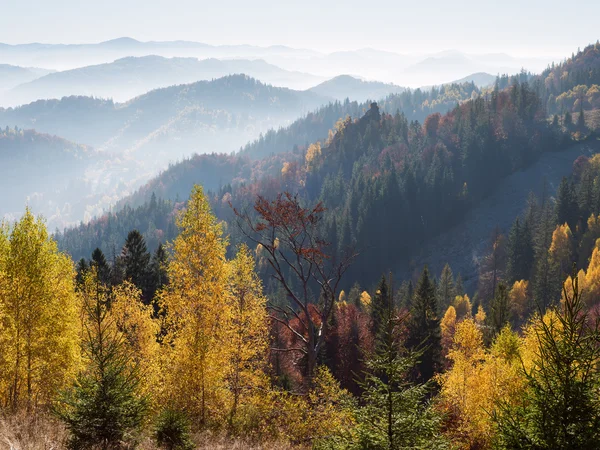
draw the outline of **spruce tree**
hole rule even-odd
[[[373,336],[377,336],[380,332],[386,313],[388,306],[388,298],[390,294],[388,288],[385,276],[382,276],[374,296],[373,297],[371,303],[371,308],[370,312],[371,318],[371,331]]]
[[[97,248],[92,252],[90,265],[95,267],[100,281],[102,283],[105,285],[111,285],[111,268],[107,262],[104,254],[100,248]]]
[[[425,267],[420,278],[415,291],[412,304],[410,319],[407,324],[407,329],[408,333],[407,344],[408,348],[413,350],[418,349],[422,349],[419,361],[416,366],[417,372],[417,379],[424,382],[429,381],[437,371],[441,364],[441,337],[440,322],[437,313],[437,304],[434,285],[430,277],[428,268]]]
[[[505,284],[501,282],[498,286],[495,297],[493,299],[490,305],[490,312],[487,317],[489,330],[491,331],[492,337],[496,336],[509,321],[510,317],[510,307],[508,295],[508,290]]]
[[[597,393],[600,382],[600,373],[596,367],[600,358],[600,332],[598,319],[591,318],[580,297],[576,275],[570,287],[571,294],[563,287],[565,301],[542,319],[538,318],[532,325],[538,345],[531,368],[523,368],[526,384],[523,401],[516,406],[500,403],[499,412],[493,416],[497,426],[497,447],[503,449],[553,449],[558,450],[597,449],[600,441],[600,401]]]
[[[572,184],[568,181],[566,177],[563,177],[560,184],[557,192],[556,207],[556,214],[558,222],[561,225],[567,223],[572,230],[574,230],[578,219],[578,206],[577,197]]]
[[[167,269],[167,254],[163,245],[160,242],[152,257],[152,260],[150,266],[150,278],[148,285],[150,290],[148,294],[149,302],[154,298],[156,292],[165,286],[169,284]]]
[[[150,255],[147,249],[144,238],[138,230],[132,230],[128,235],[122,253],[122,258],[124,266],[124,273],[125,279],[129,280],[140,289],[141,289],[146,303],[149,303],[149,275]]]
[[[447,262],[442,270],[437,288],[438,303],[439,309],[438,313],[443,314],[446,310],[452,303],[454,299],[457,294],[455,289],[455,285],[452,270]]]
[[[384,305],[380,332],[377,338],[375,355],[365,363],[367,368],[364,381],[360,383],[363,390],[362,406],[358,408],[356,415],[357,420],[356,433],[343,447],[353,449],[375,449],[398,450],[407,448],[416,449],[444,449],[449,447],[441,432],[442,419],[427,399],[431,388],[426,384],[415,384],[410,381],[409,374],[414,368],[421,356],[418,350],[410,352],[400,346],[396,338],[397,329],[405,318],[396,318],[391,291]]]
[[[68,446],[73,450],[97,448],[104,450],[121,448],[133,442],[146,414],[148,403],[146,397],[140,393],[140,373],[131,356],[127,351],[124,343],[125,338],[110,314],[110,289],[100,282],[96,269],[92,268],[85,274],[83,284],[80,290],[82,294],[84,318],[83,327],[82,353],[84,357],[85,369],[78,374],[77,379],[71,390],[64,392],[56,408],[57,415],[64,421],[69,432]]]
[[[506,280],[511,284],[519,280],[529,280],[534,258],[534,252],[531,231],[527,220],[522,226],[518,217],[511,229],[508,240]]]

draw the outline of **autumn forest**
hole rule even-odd
[[[386,449],[600,449],[600,44],[596,42],[539,71],[517,70],[480,80],[483,76],[417,88],[342,76],[326,81],[309,55],[298,56],[314,74],[268,64],[287,61],[272,48],[255,47],[267,61],[222,59],[255,71],[257,76],[227,74],[186,85],[190,61],[159,61],[161,82],[121,104],[84,93],[0,108],[0,184],[3,192],[0,231],[0,449],[30,449]],[[34,83],[64,90],[69,83],[52,84],[60,75],[83,86],[99,69],[91,64],[81,79],[75,69],[54,71],[0,94],[32,96]],[[103,92],[110,92],[110,62],[102,62]],[[273,87],[283,80],[313,84],[316,88]],[[131,41],[105,47],[129,55]],[[134,70],[118,59],[120,78]],[[82,54],[100,57],[90,44]],[[238,58],[251,50],[240,45]],[[47,57],[60,58],[60,47]],[[177,147],[177,158],[164,156]],[[331,55],[317,57],[323,66]]]

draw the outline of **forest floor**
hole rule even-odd
[[[543,154],[538,161],[524,170],[514,173],[502,181],[491,195],[470,211],[461,222],[436,237],[425,242],[413,256],[408,267],[400,268],[397,273],[401,279],[412,279],[426,265],[438,277],[444,265],[449,263],[455,276],[460,273],[462,277],[465,290],[471,295],[477,288],[479,264],[483,255],[488,252],[493,232],[497,225],[503,234],[507,235],[515,219],[525,211],[528,195],[532,192],[541,200],[545,181],[547,185],[547,195],[554,196],[562,177],[571,175],[573,162],[581,155],[590,156],[600,151],[600,139],[578,144],[562,151]]]
[[[67,432],[62,424],[47,414],[40,414],[32,415],[20,414],[15,416],[5,417],[0,416],[0,450],[66,450],[66,444]],[[223,435],[195,434],[193,438],[197,450],[303,450],[299,447],[294,447],[284,443],[253,443],[238,439],[233,439]],[[140,450],[159,450],[148,432],[141,439],[140,444],[134,448]]]

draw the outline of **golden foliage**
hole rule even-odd
[[[527,311],[528,307],[529,297],[529,285],[528,281],[524,280],[515,281],[510,291],[509,296],[510,306],[512,314],[519,318],[521,320],[523,320]]]
[[[205,425],[209,419],[220,421],[225,413],[223,405],[228,404],[228,393],[226,381],[227,368],[227,354],[225,348],[230,344],[227,340],[226,329],[223,325],[229,319],[231,312],[225,289],[227,278],[227,266],[225,257],[226,241],[222,235],[222,228],[210,211],[210,207],[201,187],[195,185],[186,208],[177,221],[181,233],[172,244],[173,256],[168,268],[170,283],[169,290],[162,295],[161,303],[166,316],[162,366],[166,395],[164,401],[183,409],[199,419],[200,424]]]
[[[456,312],[457,320],[461,320],[466,318],[470,318],[472,314],[472,306],[469,298],[467,294],[464,294],[464,296],[456,296],[454,301],[454,305]]]
[[[247,246],[241,245],[235,259],[228,264],[228,299],[230,315],[223,331],[229,347],[223,350],[227,352],[227,363],[226,384],[231,395],[228,416],[230,426],[238,430],[251,428],[254,418],[260,410],[264,409],[264,391],[268,390],[269,384],[264,370],[268,352],[268,318],[262,284],[255,271],[254,260]]]
[[[160,349],[157,340],[160,330],[160,323],[153,318],[153,307],[142,304],[142,291],[130,282],[126,281],[114,289],[111,303],[110,314],[118,329],[122,334],[127,353],[130,355],[132,367],[137,367],[141,374],[140,378],[143,392],[149,393],[160,388],[159,367],[159,355]]]
[[[363,291],[360,296],[360,302],[364,309],[370,308],[371,304],[371,296],[365,291]]]
[[[557,226],[552,235],[552,241],[549,250],[549,255],[550,259],[556,266],[560,268],[563,273],[568,274],[571,269],[571,258],[573,251],[573,237],[569,226],[565,222],[565,224]]]
[[[308,147],[305,157],[306,164],[308,171],[318,166],[321,158],[322,152],[320,143],[318,142],[312,144]]]
[[[45,224],[41,218],[36,219],[28,208],[22,218],[12,226],[3,223],[0,229],[0,347],[0,405],[14,409],[48,403],[56,392],[70,383],[76,371],[78,362],[78,304],[74,286],[74,272],[71,260],[57,249],[56,242],[49,237]]]
[[[449,414],[447,427],[449,433],[459,448],[484,448],[490,445],[494,431],[491,414],[496,409],[496,401],[500,399],[511,401],[518,399],[523,383],[519,370],[518,358],[515,358],[515,352],[520,352],[520,339],[506,326],[498,336],[490,352],[486,351],[483,344],[483,335],[477,323],[468,317],[457,325],[452,349],[448,356],[452,363],[452,368],[438,378],[441,385],[440,399],[442,408]]]

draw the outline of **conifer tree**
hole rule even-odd
[[[498,428],[497,447],[504,449],[554,449],[559,450],[596,449],[600,440],[600,403],[597,393],[600,377],[597,366],[600,355],[600,331],[598,321],[591,318],[589,312],[585,310],[578,287],[578,280],[575,275],[571,280],[570,293],[564,288],[564,302],[550,311],[542,318],[538,316],[531,328],[532,338],[537,345],[532,365],[522,370],[527,382],[523,400],[516,407],[501,403],[501,411],[494,416]]]
[[[449,264],[447,262],[441,272],[439,283],[437,287],[437,292],[438,306],[440,309],[440,311],[446,311],[453,301],[457,294],[455,289],[455,285],[452,271]]]
[[[495,296],[490,305],[490,312],[487,317],[488,321],[488,325],[492,333],[492,337],[498,334],[509,320],[510,318],[510,308],[508,292],[506,285],[504,283],[500,283]]]
[[[111,268],[107,262],[104,254],[100,248],[96,248],[92,253],[91,258],[90,265],[93,265],[96,269],[100,282],[106,285],[111,285]]]
[[[567,223],[571,229],[575,229],[578,218],[578,206],[577,197],[572,184],[568,181],[566,177],[563,177],[557,191],[556,206],[556,214],[558,222],[561,225]]]
[[[223,235],[221,226],[211,211],[209,203],[201,187],[196,185],[191,194],[186,209],[178,218],[180,233],[173,243],[173,256],[169,264],[168,272],[170,285],[160,302],[166,317],[164,342],[165,360],[164,374],[167,387],[165,401],[178,408],[187,411],[200,427],[208,426],[208,421],[225,418],[224,406],[228,400],[226,380],[228,343],[226,328],[230,315],[230,305],[226,298],[227,270],[225,254],[227,242]]]
[[[518,217],[512,227],[508,238],[507,259],[506,280],[511,284],[519,280],[529,280],[534,258],[534,252],[531,231],[527,220],[522,226]]]
[[[409,381],[409,376],[421,355],[418,350],[409,352],[399,346],[396,336],[397,328],[404,319],[395,316],[392,296],[388,293],[387,306],[383,311],[381,332],[377,338],[375,355],[367,361],[367,372],[361,385],[363,389],[362,406],[357,411],[356,437],[345,447],[355,449],[377,449],[398,450],[407,448],[416,449],[441,449],[448,447],[440,432],[441,418],[426,399],[430,389],[426,384],[415,384]]]
[[[124,265],[124,275],[126,280],[129,280],[142,291],[147,304],[151,300],[147,298],[149,291],[148,280],[149,282],[149,269],[151,256],[147,250],[146,244],[144,238],[138,230],[131,230],[128,235],[122,253],[122,258]]]
[[[161,242],[152,256],[152,258],[150,265],[150,279],[148,284],[150,289],[148,297],[151,302],[154,297],[156,292],[165,286],[168,285],[169,281],[167,269],[168,265],[168,260],[167,253]]]
[[[79,374],[76,382],[70,390],[64,392],[56,409],[57,414],[65,423],[69,432],[69,448],[79,450],[97,447],[104,450],[120,448],[126,443],[133,443],[146,415],[148,403],[147,398],[140,393],[140,374],[136,365],[131,364],[132,354],[126,351],[125,339],[109,309],[110,299],[110,289],[102,284],[94,267],[84,275],[84,282],[80,290],[83,310],[83,329],[81,346],[85,367]]]
[[[410,319],[407,324],[408,335],[407,340],[407,345],[409,349],[422,349],[418,363],[416,364],[417,374],[417,379],[425,382],[431,379],[441,364],[441,338],[440,321],[437,314],[438,310],[434,286],[429,274],[429,269],[425,267],[420,278],[415,291],[410,315]]]
[[[371,319],[371,331],[374,337],[381,331],[382,324],[387,313],[388,305],[388,301],[390,294],[385,277],[383,274],[371,302],[371,307],[370,311]]]

